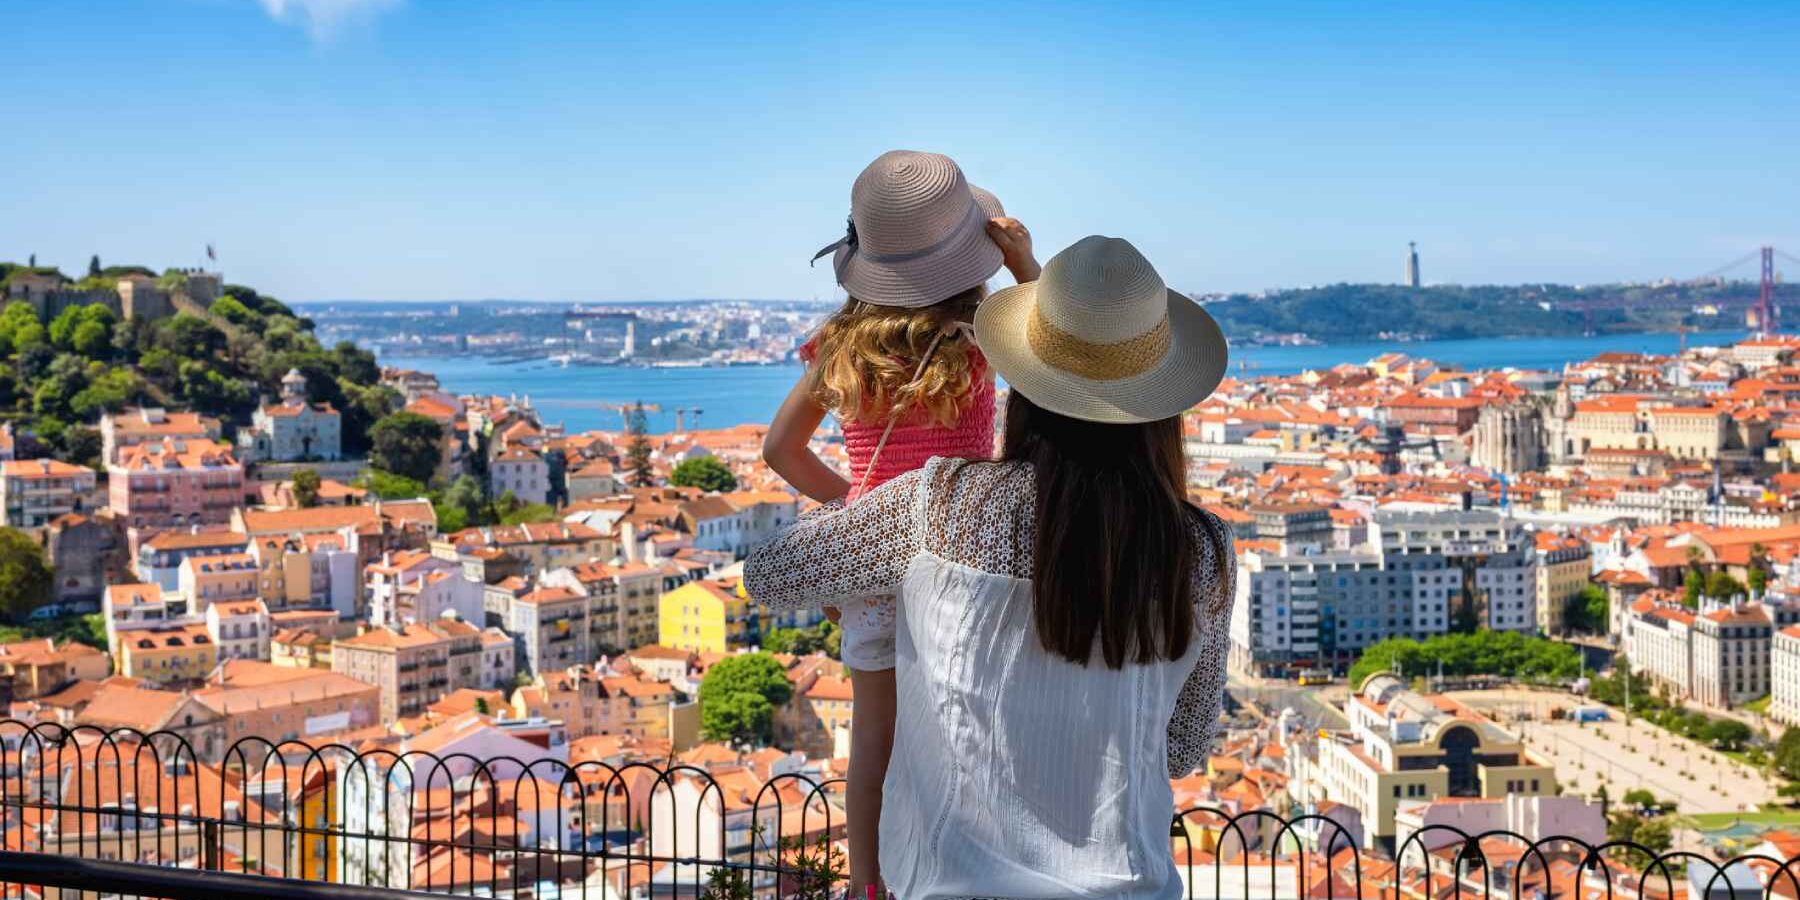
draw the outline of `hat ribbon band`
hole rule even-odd
[[[905,263],[931,256],[967,238],[968,232],[985,227],[987,218],[983,209],[971,195],[968,211],[963,220],[943,238],[925,247],[893,254],[874,254],[861,252],[859,240],[853,218],[849,223],[846,236],[822,248],[813,257],[813,261],[844,248],[848,250],[843,259],[835,263],[837,280],[841,285],[844,274],[844,268],[853,256],[873,264],[890,265]]]
[[[1108,343],[1092,342],[1063,330],[1045,318],[1040,307],[1034,307],[1026,328],[1028,343],[1035,355],[1043,362],[1065,372],[1096,381],[1112,381],[1138,376],[1153,369],[1164,360],[1171,344],[1170,322],[1166,313],[1154,327],[1144,333],[1120,342]]]

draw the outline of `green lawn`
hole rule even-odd
[[[1764,806],[1760,811],[1741,813],[1730,812],[1686,815],[1682,817],[1696,828],[1703,831],[1716,831],[1738,823],[1778,827],[1800,826],[1800,809]]]

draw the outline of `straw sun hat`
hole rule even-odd
[[[1057,254],[1045,265],[1038,281],[1000,290],[985,300],[976,312],[976,327],[983,353],[1009,386],[1043,408],[1074,418],[1103,423],[1139,423],[1174,417],[1203,401],[1221,381],[1227,366],[1227,344],[1217,324],[1197,303],[1169,289],[1147,260],[1128,241],[1091,235]]]
[[[1002,267],[1002,252],[987,234],[988,221],[1005,213],[993,194],[968,184],[957,163],[942,154],[897,150],[883,154],[862,171],[853,184],[850,226],[845,237],[819,251],[814,260],[831,253],[837,280],[853,298],[876,305],[910,308],[932,305],[985,282]]]

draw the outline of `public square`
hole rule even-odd
[[[1775,784],[1752,768],[1704,746],[1637,718],[1627,727],[1620,710],[1610,710],[1610,721],[1578,723],[1569,719],[1551,720],[1550,709],[1573,709],[1581,700],[1566,694],[1515,689],[1459,692],[1453,695],[1467,705],[1496,712],[1526,740],[1531,751],[1555,765],[1558,780],[1567,792],[1591,795],[1604,783],[1610,797],[1617,801],[1626,791],[1643,788],[1664,800],[1673,800],[1678,812],[1690,814],[1755,811],[1761,803],[1775,801]]]

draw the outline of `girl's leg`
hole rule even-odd
[[[874,885],[879,896],[886,891],[880,878],[878,837],[883,785],[893,745],[896,709],[895,670],[865,671],[853,669],[854,709],[851,730],[851,749],[846,800],[848,829],[850,900],[863,900],[867,895],[867,886]]]

